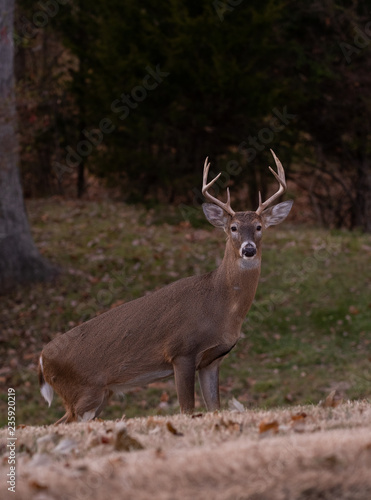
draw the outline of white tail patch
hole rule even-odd
[[[53,399],[53,395],[54,393],[53,388],[44,380],[44,382],[40,389],[41,394],[43,397],[47,402],[49,407],[50,407]],[[43,375],[44,375],[42,358],[41,355],[39,360],[40,364],[40,367]]]

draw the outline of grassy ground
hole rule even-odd
[[[137,500],[196,500],[369,500],[371,496],[371,404],[363,400],[332,406],[299,406],[283,409],[215,412],[190,416],[181,415],[97,421],[56,426],[20,426],[16,431],[15,492],[8,492],[6,480],[9,469],[8,459],[12,451],[6,446],[8,434],[7,429],[0,429],[0,475],[3,479],[0,489],[1,499],[28,500],[99,500],[114,499]]]
[[[202,215],[194,217],[191,225],[183,220],[180,210],[167,208],[150,210],[118,204],[53,200],[29,202],[28,209],[35,241],[44,255],[61,267],[62,273],[57,282],[19,289],[1,299],[0,339],[1,343],[0,382],[4,388],[15,387],[17,402],[17,423],[42,424],[53,422],[64,413],[58,398],[49,410],[39,394],[36,370],[38,355],[43,346],[59,332],[66,331],[76,324],[125,301],[133,299],[184,276],[210,271],[220,263],[224,248],[224,235],[205,223]],[[371,390],[371,235],[327,230],[284,224],[266,231],[264,238],[262,275],[255,302],[243,326],[243,338],[222,364],[221,375],[221,397],[224,407],[232,396],[249,408],[296,404],[316,403],[335,387],[348,399],[370,397]],[[116,418],[125,413],[127,417],[142,415],[169,414],[178,412],[173,380],[130,391],[122,401],[118,396],[103,413],[103,418]],[[197,396],[197,404],[202,410],[202,400]],[[5,389],[1,396],[5,402]]]

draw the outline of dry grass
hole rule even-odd
[[[265,411],[228,411],[187,416],[150,417],[43,427],[29,426],[17,429],[17,473],[16,493],[9,494],[9,498],[42,500],[93,499],[194,499],[309,500],[313,499],[340,500],[370,500],[371,493],[371,403],[366,401],[344,403],[336,407],[302,406]],[[1,448],[3,479],[8,470],[6,446]],[[7,436],[5,428],[0,434],[3,444]],[[1,491],[6,490],[3,481]]]

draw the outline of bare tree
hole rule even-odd
[[[25,210],[18,166],[18,139],[16,133],[16,110],[14,90],[14,72],[13,63],[14,55],[13,34],[14,0],[0,0],[0,292],[9,289],[19,283],[47,280],[53,277],[57,270],[40,255],[33,241],[30,230]]]

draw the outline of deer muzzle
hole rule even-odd
[[[257,252],[255,243],[251,242],[246,242],[242,244],[240,251],[241,257],[246,258],[251,258],[255,256]]]

